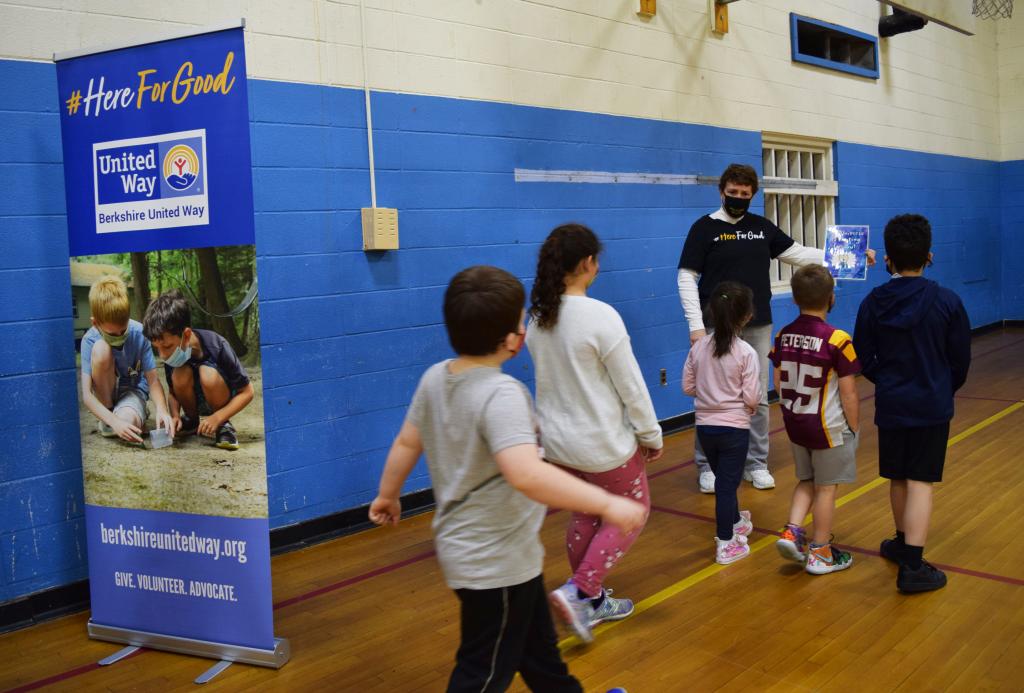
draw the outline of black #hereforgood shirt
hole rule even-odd
[[[771,296],[769,270],[770,262],[792,246],[795,242],[773,223],[762,216],[748,213],[734,224],[706,215],[697,220],[690,229],[681,254],[678,267],[699,273],[698,289],[702,310],[706,308],[712,289],[721,281],[734,281],[744,284],[752,290],[754,299],[754,317],[749,325],[756,326],[770,324],[772,320],[770,305]]]

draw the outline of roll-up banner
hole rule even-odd
[[[273,637],[266,466],[246,70],[242,20],[230,24],[138,44],[56,55],[63,148],[86,521],[92,611],[88,634],[99,639],[279,667],[289,658],[287,641]]]

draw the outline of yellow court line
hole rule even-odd
[[[730,566],[713,563],[708,566],[642,600],[635,605],[634,615],[639,614],[696,585],[708,578],[724,570]],[[1018,410],[1024,407],[1024,400],[1013,404],[949,439],[947,449]],[[886,482],[886,479],[879,477],[836,500],[837,508],[861,496]],[[778,537],[769,535],[750,545],[750,553],[755,553],[776,542]],[[563,639],[558,643],[560,650],[566,650],[569,646],[581,643],[574,634]],[[613,621],[602,624],[593,630],[596,635],[618,625],[624,621]],[[812,519],[809,515],[803,524],[807,524]]]
[[[958,443],[977,432],[991,425],[1024,406],[1024,402],[1018,402],[989,417],[975,425],[950,438],[947,443],[947,449]],[[878,476],[870,482],[836,500],[835,507],[840,507],[854,500],[885,483],[887,479]],[[810,520],[810,515],[804,523],[807,524]]]

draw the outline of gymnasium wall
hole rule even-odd
[[[1002,159],[1000,175],[1002,208],[1002,263],[1004,315],[1009,319],[1024,320],[1024,274],[1020,270],[1020,260],[1024,255],[1024,9],[1017,8],[1016,16],[1008,20],[1000,20],[997,25],[997,70],[999,83]]]
[[[789,63],[788,9],[872,33],[878,3],[746,1],[732,5],[732,32],[721,39],[706,34],[705,0],[662,3],[654,20],[637,18],[633,0],[551,0],[542,4],[509,0],[367,0],[368,71],[372,88],[378,205],[399,208],[401,251],[363,254],[358,209],[370,204],[363,93],[358,3],[294,1],[134,5],[126,18],[122,2],[25,3],[0,10],[0,232],[0,602],[85,577],[81,479],[74,375],[57,94],[51,52],[246,16],[271,520],[278,527],[365,504],[372,498],[388,444],[424,366],[450,353],[440,321],[440,297],[451,274],[472,263],[499,264],[530,283],[538,244],[554,225],[570,219],[593,225],[607,245],[593,296],[613,303],[625,320],[660,418],[692,410],[678,383],[688,341],[675,290],[675,266],[686,230],[696,217],[718,206],[717,190],[707,186],[516,183],[512,171],[517,168],[717,174],[732,160],[761,166],[761,130],[835,138],[840,222],[872,224],[877,237],[890,216],[910,209],[930,215],[936,230],[934,277],[962,294],[976,326],[1002,319],[1007,285],[992,258],[1024,255],[999,219],[1024,197],[1024,175],[1001,159],[1000,82],[986,78],[997,69],[996,28],[983,22],[974,40],[934,27],[894,40],[882,50],[882,79],[873,81]],[[862,294],[885,277],[877,270],[867,284],[842,287],[834,321],[850,330]],[[532,367],[525,353],[508,370],[531,383]],[[777,324],[794,317],[787,296],[775,299]],[[430,485],[420,466],[406,490]],[[661,367],[667,370],[668,386],[657,384]]]

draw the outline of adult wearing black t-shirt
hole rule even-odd
[[[824,250],[801,246],[765,217],[747,212],[751,199],[758,189],[757,172],[748,165],[732,164],[721,175],[719,186],[723,206],[718,210],[697,220],[692,226],[686,239],[679,262],[678,282],[679,294],[689,327],[691,345],[706,334],[703,312],[712,289],[721,281],[735,281],[746,285],[753,291],[755,315],[743,332],[742,338],[754,348],[758,355],[761,372],[762,401],[751,421],[750,442],[743,478],[759,489],[774,488],[775,482],[767,466],[768,448],[768,409],[767,398],[769,369],[767,359],[772,341],[771,293],[769,271],[771,259],[777,259],[796,266],[824,263]],[[714,494],[714,476],[698,441],[695,450],[700,491]]]

